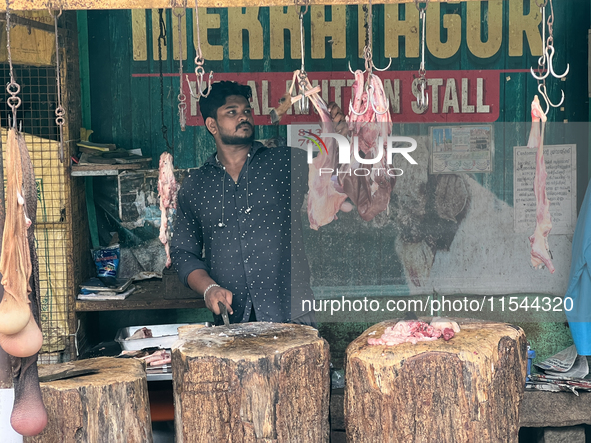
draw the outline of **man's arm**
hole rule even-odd
[[[219,315],[218,301],[222,301],[226,306],[229,313],[234,313],[231,307],[232,299],[232,293],[226,289],[219,287],[215,281],[208,275],[208,268],[202,258],[203,238],[201,224],[198,218],[192,210],[189,198],[191,183],[188,177],[179,191],[176,217],[173,234],[170,244],[172,262],[179,275],[179,279],[187,286],[205,298],[206,305],[214,314]]]

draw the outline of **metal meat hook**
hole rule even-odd
[[[355,72],[352,70],[350,60],[348,63],[349,70],[351,73],[351,74],[355,75]],[[366,70],[364,70],[363,73],[364,75],[366,72]]]
[[[373,99],[373,94],[368,94],[369,98],[369,101],[374,112],[378,115],[383,115],[387,113],[389,109],[390,106],[389,99],[386,101],[386,107],[384,111],[382,112],[378,111],[375,106],[375,103]],[[373,86],[370,85],[370,90],[374,90]]]
[[[547,45],[546,52],[547,52],[548,66],[548,70],[555,78],[559,78],[560,79],[566,77],[566,76],[569,72],[569,68],[570,68],[569,64],[567,62],[567,67],[565,72],[563,74],[559,75],[555,73],[553,66],[553,59],[555,52],[555,48],[551,45]]]
[[[546,103],[546,109],[544,112],[546,116],[550,110],[550,106],[555,108],[559,107],[563,104],[565,97],[564,92],[565,91],[561,90],[562,96],[561,101],[557,104],[553,104],[548,97],[546,87],[544,83],[540,83],[538,86],[538,90],[540,94],[543,98]]]
[[[420,95],[417,94],[417,104],[419,108],[420,111],[423,112],[427,109],[429,102],[428,94],[425,91],[426,80],[424,79],[420,79]]]
[[[369,110],[370,100],[367,101],[365,110],[364,110],[359,113],[355,111],[352,104],[352,100],[350,100],[349,107],[349,111],[354,114],[358,116],[361,116],[365,114]],[[370,88],[371,88],[373,89],[374,88],[370,86]]]
[[[192,97],[198,100],[202,97],[207,97],[211,90],[212,81],[213,77],[213,71],[210,71],[208,78],[207,84],[207,88],[203,89],[202,84],[204,81],[205,72],[202,66],[198,66],[195,71],[197,76],[196,81],[197,93],[195,93],[191,87],[188,76],[187,74],[186,79],[189,88],[190,94]],[[207,93],[204,92],[207,91]]]
[[[380,72],[388,70],[390,67],[392,62],[392,58],[390,56],[389,61],[388,65],[385,68],[381,69],[376,67],[373,61],[373,59],[371,60],[371,64],[374,70],[380,71]]]

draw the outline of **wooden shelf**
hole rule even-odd
[[[101,311],[126,310],[176,309],[191,308],[205,308],[205,301],[195,292],[195,298],[175,299],[164,299],[165,287],[163,281],[147,281],[135,283],[136,289],[133,293],[124,300],[92,301],[88,301],[76,300],[76,312]]]
[[[134,170],[141,169],[146,162],[140,163],[116,164],[103,164],[81,165],[72,165],[71,170],[71,176],[97,176],[116,175],[125,170]]]

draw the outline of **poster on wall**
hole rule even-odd
[[[577,216],[576,211],[577,198],[576,193],[576,144],[544,146],[544,156],[547,174],[546,185],[546,192],[550,205],[550,213],[552,220],[552,230],[550,235],[565,234],[573,234],[575,229]],[[536,154],[537,150],[526,147],[514,147],[514,231],[521,233],[533,233],[536,223],[536,200],[533,185],[536,167]]]
[[[494,150],[494,142],[493,127],[489,125],[476,125],[472,126],[454,126],[430,127],[431,151],[430,173],[437,174],[474,173],[492,172],[492,166]]]

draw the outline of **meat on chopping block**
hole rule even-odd
[[[208,328],[190,329],[186,326],[179,330],[179,341],[174,349],[172,359],[176,436],[179,442],[325,442],[329,442],[329,428],[328,415],[330,384],[329,375],[329,348],[327,342],[318,336],[318,331],[308,326],[260,322]]]
[[[387,327],[383,334],[379,338],[373,337],[368,338],[368,344],[373,345],[383,345],[392,346],[404,343],[411,343],[415,344],[424,341],[432,341],[441,338],[447,341],[454,337],[456,333],[461,332],[457,323],[453,321],[439,319],[429,324],[425,322],[416,320],[406,321],[400,321],[393,326]]]
[[[379,323],[371,327],[349,345],[346,352],[346,380],[344,408],[347,440],[355,443],[398,442],[450,442],[463,443],[486,442],[518,442],[519,407],[523,397],[527,365],[527,344],[523,330],[512,325],[474,320],[455,320],[462,330],[448,342],[442,339],[414,343],[406,342],[393,346],[368,344],[368,338],[382,336],[386,329],[395,325],[396,320]]]
[[[164,152],[161,156],[159,162],[159,169],[158,190],[160,201],[161,220],[159,238],[160,242],[164,245],[167,257],[166,262],[166,266],[168,269],[171,265],[170,248],[169,243],[171,236],[172,218],[176,210],[177,198],[179,187],[174,175],[173,158],[170,153]]]
[[[540,269],[545,265],[551,273],[556,272],[551,259],[548,242],[548,236],[552,228],[552,223],[549,210],[550,204],[546,194],[546,181],[547,175],[543,153],[544,135],[545,125],[547,118],[540,105],[538,97],[535,96],[531,106],[532,125],[528,142],[528,148],[537,149],[536,156],[536,167],[534,179],[534,192],[536,199],[536,226],[533,235],[529,237],[531,248],[531,262],[535,269]]]
[[[144,365],[135,359],[123,359],[108,357],[104,357],[53,365],[39,365],[39,372],[41,376],[56,374],[64,371],[90,369],[99,373],[41,383],[43,399],[49,412],[49,420],[46,429],[37,436],[24,439],[26,443],[68,443],[87,442],[140,443],[152,441],[151,419],[146,376]]]

